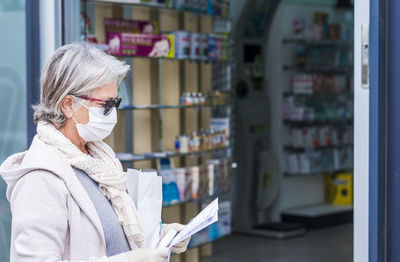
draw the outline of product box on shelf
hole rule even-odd
[[[223,39],[225,38],[219,35],[216,35],[216,59],[217,61],[221,61],[222,60],[223,52]]]
[[[210,242],[209,229],[213,224],[201,230],[192,236],[188,245],[188,248],[190,248],[194,246],[198,246],[202,244],[204,244]]]
[[[286,154],[285,155],[286,163],[285,168],[286,166],[285,170],[286,172],[292,174],[299,173],[300,171],[299,157],[298,154],[294,153],[288,153]]]
[[[198,166],[194,166],[189,168],[191,173],[192,183],[191,192],[192,190],[192,199],[198,199],[199,197],[200,178],[200,169]]]
[[[296,94],[312,94],[313,92],[313,79],[312,75],[308,74],[297,74],[293,76],[292,82],[293,88],[293,92]]]
[[[232,220],[231,209],[231,205],[230,201],[219,202],[218,217],[218,221],[215,223],[193,235],[188,246],[189,248],[210,242],[219,238],[227,235],[231,233],[231,226]]]
[[[221,163],[220,159],[210,159],[206,161],[209,170],[208,174],[209,182],[209,195],[213,195],[221,191],[220,189],[222,188],[223,182],[223,178],[221,172]]]
[[[176,178],[177,185],[179,194],[179,200],[181,201],[185,201],[185,193],[186,181],[185,183],[186,177],[186,169],[184,168],[175,168],[174,170]]]
[[[217,17],[214,21],[213,26],[213,32],[218,34],[227,35],[232,32],[232,23],[230,20],[224,19],[219,19]]]
[[[231,162],[232,161],[228,158],[225,158],[221,160],[222,162],[222,167],[223,181],[222,190],[224,191],[228,191],[230,187],[232,180],[232,169],[230,168]]]
[[[191,200],[193,195],[192,190],[193,186],[192,185],[192,173],[190,168],[185,168],[185,183],[184,196],[184,200]]]
[[[209,51],[208,50],[209,46],[208,43],[209,39],[208,38],[208,34],[200,34],[200,59],[204,61],[208,60],[208,55]]]
[[[134,56],[155,57],[159,57],[174,58],[174,36],[170,34],[164,35],[140,34],[127,33],[115,32],[106,32],[106,43],[108,44],[111,54],[115,55],[126,56]]]
[[[210,129],[217,131],[223,131],[225,136],[224,141],[225,146],[229,146],[230,134],[230,119],[228,118],[211,118],[210,121]]]
[[[208,172],[207,175],[208,187],[207,185],[208,191],[208,195],[211,196],[215,194],[216,193],[215,186],[215,168],[213,163],[209,161],[208,160],[206,164]]]
[[[172,8],[173,6],[173,0],[140,0],[140,3],[154,6],[165,7]]]
[[[217,36],[212,34],[209,34],[208,39],[208,59],[212,61],[216,61],[217,59],[218,54],[217,47]]]
[[[204,13],[207,11],[207,5],[206,0],[175,0],[174,2],[175,8],[182,10],[191,11],[193,12]]]
[[[225,17],[229,17],[230,4],[229,0],[206,0],[207,2],[207,13],[211,15]]]
[[[155,22],[140,20],[119,19],[113,18],[105,18],[103,21],[105,32],[121,32],[139,34],[158,34],[158,28],[156,23]]]
[[[180,59],[187,59],[190,57],[191,53],[191,36],[190,32],[186,31],[174,31],[170,33],[175,36],[174,37],[174,41],[175,45],[174,49],[175,53],[175,58]]]
[[[190,32],[190,59],[197,60],[201,58],[201,43],[202,37],[201,39],[201,34],[196,32],[192,32],[191,34]]]
[[[170,159],[166,158],[164,158],[159,160],[159,172],[162,177],[162,186],[163,204],[165,205],[175,203],[180,201],[179,193],[178,189],[177,180],[174,170],[172,169]]]
[[[335,169],[347,169],[352,168],[353,164],[353,151],[351,146],[348,147],[340,148],[334,150],[333,153],[333,164]]]
[[[201,166],[200,167],[200,174],[199,193],[199,197],[202,198],[206,197],[209,195],[208,188],[208,169],[207,165],[203,165]]]
[[[231,202],[229,201],[225,201],[220,203],[219,202],[218,218],[218,222],[211,225],[209,231],[210,239],[211,241],[231,233]]]

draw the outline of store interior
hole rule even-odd
[[[162,178],[163,198],[162,219],[164,223],[178,222],[185,224],[216,198],[219,202],[218,221],[193,236],[186,253],[172,256],[171,261],[181,262],[238,261],[343,261],[353,261],[353,26],[354,12],[352,0],[216,0],[212,1],[110,0],[81,0],[66,3],[64,16],[69,16],[71,22],[64,25],[63,37],[65,44],[77,41],[88,41],[109,52],[133,67],[119,87],[119,95],[123,99],[118,115],[118,124],[106,141],[111,146],[126,169],[156,170]],[[0,210],[0,244],[6,253],[10,242],[7,237],[11,223],[6,201],[1,201]]]

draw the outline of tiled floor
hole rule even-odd
[[[247,261],[256,262],[260,261],[275,262],[351,262],[353,254],[353,224],[345,225],[327,228],[308,232],[302,237],[286,240],[273,240],[264,238],[241,235],[231,235],[216,241],[214,245],[214,255],[209,258],[203,258],[200,262],[224,262]]]

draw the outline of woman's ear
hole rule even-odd
[[[71,118],[73,114],[73,110],[74,100],[71,95],[66,95],[61,102],[61,110],[67,119]]]

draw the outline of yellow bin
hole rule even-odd
[[[353,173],[338,173],[336,174],[327,174],[325,178],[326,189],[325,194],[326,192],[326,202],[337,205],[353,205]]]

